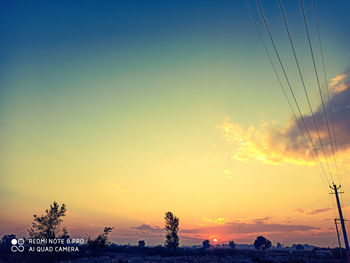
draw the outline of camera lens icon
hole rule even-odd
[[[11,251],[14,252],[23,252],[24,250],[24,245],[23,247],[24,241],[24,239],[12,239],[11,242],[12,246],[11,247]]]

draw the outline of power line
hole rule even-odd
[[[293,52],[294,57],[298,70],[299,75],[302,83],[303,89],[304,90],[311,115],[316,131],[322,151],[324,156],[329,173],[332,180],[334,182],[331,170],[328,163],[328,159],[324,148],[322,140],[320,135],[318,126],[312,108],[310,100],[305,84],[303,76],[298,60],[293,42],[291,36],[288,25],[286,19],[283,7],[281,1],[282,0],[278,0],[284,23],[288,36],[289,41]]]
[[[321,57],[323,72],[325,83],[326,91],[328,102],[330,114],[329,113],[332,127],[335,150],[335,158],[336,160],[337,148],[337,144],[335,128],[334,124],[333,113],[332,100],[331,102],[330,96],[328,82],[325,64],[321,39],[319,26],[318,17],[316,5],[316,1],[314,0],[313,6],[314,12],[315,21],[317,30],[318,39]],[[339,183],[342,184],[342,177],[339,171],[339,168],[337,162],[335,161],[338,174]],[[330,140],[332,141],[332,139],[330,136]]]
[[[330,127],[329,126],[327,114],[325,108],[324,101],[322,93],[319,79],[316,65],[313,51],[308,28],[303,4],[303,0],[300,0],[301,7],[304,23],[307,35],[308,42],[311,55],[313,63],[313,66],[317,82],[319,92],[321,100],[323,112],[325,117],[326,124],[329,137],[332,151],[334,160],[335,163],[338,171],[338,178],[340,184],[340,180],[339,171],[335,157],[335,153],[333,143],[331,137]]]
[[[307,142],[307,140],[298,120],[297,116],[288,97],[284,86],[278,73],[274,64],[271,56],[263,37],[258,25],[258,24],[254,16],[248,0],[246,0],[247,8],[248,6],[248,11],[255,26],[261,42],[263,46],[268,58],[271,65],[278,81],[283,92],[285,98],[292,112],[294,118],[299,130],[302,135],[306,148],[310,150],[311,154],[312,150],[310,146]],[[326,180],[322,176],[322,174],[320,174],[322,180]],[[327,179],[328,183],[330,182]]]
[[[280,18],[280,15],[272,15],[269,17],[269,21],[271,22],[277,20],[281,19]],[[286,16],[289,17],[287,16],[292,16],[296,14],[299,14],[300,11],[294,11],[292,12],[286,12]],[[314,8],[310,5],[311,6],[307,6],[306,5],[305,10],[308,10]],[[257,22],[258,27],[259,26],[264,24],[262,21],[261,23]]]
[[[292,96],[297,108],[298,112],[303,123],[309,139],[313,148],[313,149],[322,169],[323,173],[325,176],[328,182],[330,182],[329,181],[322,163],[320,159],[314,143],[312,139],[304,118],[301,112],[300,107],[297,101],[293,90],[290,83],[289,79],[285,70],[278,51],[277,49],[271,33],[265,17],[262,10],[259,0],[256,0],[261,16],[263,19],[265,27],[267,31],[272,44],[277,57],[282,70]]]

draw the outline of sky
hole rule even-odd
[[[67,205],[68,213],[64,221],[73,238],[98,233],[105,226],[116,226],[111,239],[118,243],[134,243],[143,238],[147,244],[162,244],[164,239],[164,212],[171,211],[180,218],[180,245],[200,244],[206,238],[220,242],[252,243],[257,235],[264,235],[274,243],[308,243],[325,246],[337,246],[333,219],[336,215],[327,180],[332,180],[330,172],[326,180],[314,154],[303,144],[298,127],[302,120],[293,118],[248,12],[250,6],[277,67],[278,63],[260,17],[255,1],[194,1],[39,1],[10,1],[2,3],[0,30],[2,38],[0,45],[0,207],[0,235],[11,233],[26,235],[34,213],[41,215],[53,200]],[[350,19],[348,15],[349,3],[344,0],[316,2],[328,85],[325,85],[311,0],[303,0],[323,93],[329,88],[330,98],[326,100],[326,109],[333,105],[333,117],[338,145],[335,166],[331,150],[299,4],[295,0],[283,2],[298,57],[329,162],[321,156],[321,164],[329,165],[337,185],[340,181],[345,192],[342,198],[345,218],[350,216],[350,204],[347,191],[350,187],[349,166],[350,132],[349,35]],[[261,0],[261,4],[312,137],[321,151],[285,29],[277,1]],[[336,174],[336,166],[340,171],[340,178]],[[286,85],[279,67],[278,72]]]

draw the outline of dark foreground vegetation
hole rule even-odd
[[[295,251],[273,249],[264,251],[260,251],[251,249],[212,249],[208,250],[203,248],[178,248],[174,255],[173,251],[161,246],[157,247],[120,246],[111,243],[108,247],[97,249],[92,249],[87,246],[81,246],[79,253],[28,253],[16,254],[14,253],[1,256],[0,263],[6,262],[13,263],[17,262],[30,263],[35,262],[84,263],[98,263],[102,262],[109,263],[139,263],[143,262],[148,263],[205,263],[214,263],[218,262],[223,263],[251,263],[255,262],[260,263],[298,263],[325,263],[330,262],[339,263],[344,262],[339,255],[339,250],[331,249],[315,249],[311,251],[303,251],[293,250]]]

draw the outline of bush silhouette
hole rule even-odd
[[[113,227],[105,227],[102,233],[97,236],[96,238],[92,239],[89,237],[88,236],[87,246],[90,248],[95,249],[100,248],[104,248],[110,243],[109,240],[109,235],[112,231],[115,228]]]
[[[229,240],[229,245],[231,249],[234,249],[236,245],[235,246],[235,242],[231,240],[230,242]]]
[[[254,243],[254,247],[259,250],[264,250],[270,248],[272,244],[271,245],[271,241],[270,241],[264,237],[262,236],[258,236]]]
[[[166,231],[165,238],[166,238],[165,242],[165,246],[170,249],[174,252],[179,245],[179,238],[178,234],[179,226],[179,218],[172,214],[174,213],[170,212],[167,212],[165,215],[165,233]]]
[[[202,243],[203,248],[206,249],[210,248],[210,241],[208,240],[204,240]]]
[[[145,246],[145,241],[143,240],[139,240],[138,243],[138,247],[140,248],[144,248]]]

